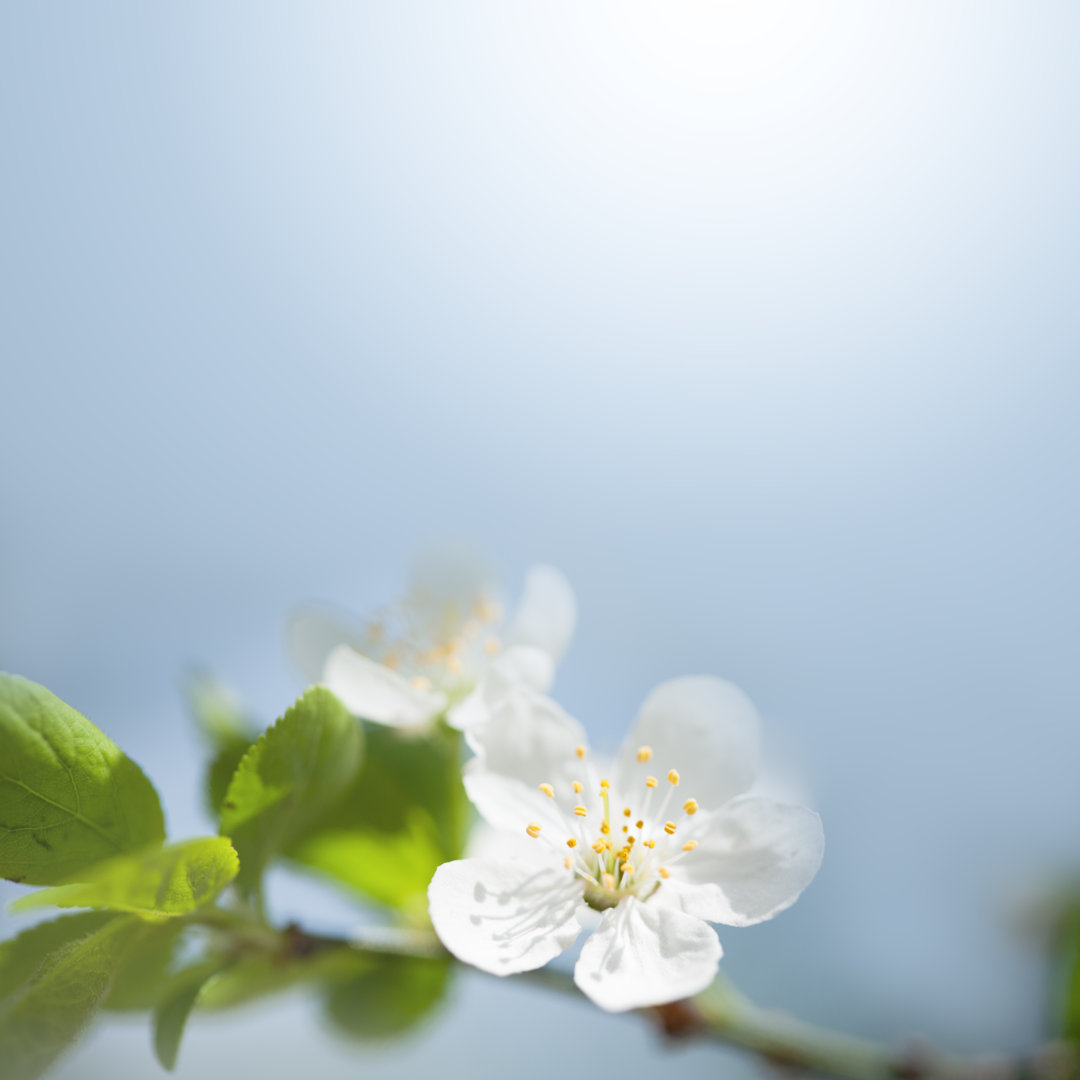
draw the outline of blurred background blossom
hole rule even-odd
[[[580,623],[556,683],[557,698],[611,750],[649,687],[675,674],[716,673],[739,683],[763,710],[769,745],[811,789],[830,838],[822,872],[798,905],[774,922],[725,936],[725,970],[760,1002],[888,1040],[915,1032],[955,1050],[1024,1048],[1040,1037],[1043,965],[1004,918],[1018,890],[1075,863],[1080,848],[1077,463],[1080,13],[1071,3],[762,3],[320,4],[8,6],[0,35],[2,245],[0,249],[0,665],[44,683],[93,718],[157,779],[176,838],[206,829],[198,782],[203,749],[184,712],[179,682],[192,663],[212,668],[269,720],[303,687],[284,650],[286,614],[309,599],[364,613],[402,593],[412,552],[437,540],[478,545],[511,585],[537,560],[562,567],[578,592]],[[584,1051],[617,1037],[622,1075],[649,1076],[669,1052],[638,1026],[540,990],[466,975],[448,1009],[408,1043],[356,1048],[327,1036],[303,997],[193,1024],[178,1075],[232,1077],[242,1062],[264,1075],[424,1076],[467,1049],[474,1076],[573,1074]],[[56,1072],[70,1078],[150,1076],[154,1069],[144,1023],[105,1025]],[[356,911],[296,877],[278,876],[274,904],[314,926],[349,926]],[[723,1050],[680,1050],[678,1066],[749,1075],[757,1066]],[[519,1056],[519,1036],[538,1027],[559,1033],[534,1060]]]

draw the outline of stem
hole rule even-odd
[[[924,1046],[901,1051],[820,1027],[754,1005],[721,977],[711,988],[691,999],[637,1011],[656,1024],[663,1035],[672,1038],[705,1038],[754,1053],[769,1065],[847,1080],[1080,1080],[1080,1049],[1073,1043],[1048,1044],[1025,1058],[987,1057],[975,1060],[950,1057]],[[335,948],[368,953],[422,957],[449,956],[433,933],[427,930],[384,928],[359,930],[350,939],[308,934],[293,923],[278,931],[233,912],[213,907],[192,914],[189,921],[232,934],[246,945],[300,958]],[[518,978],[564,993],[580,996],[570,973],[551,966],[521,974]]]

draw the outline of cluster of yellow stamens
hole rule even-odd
[[[641,816],[636,816],[630,806],[623,806],[620,845],[613,843],[611,784],[605,779],[588,779],[588,786],[595,791],[600,803],[601,819],[593,839],[588,837],[586,821],[592,815],[587,798],[582,798],[587,786],[580,780],[573,780],[570,785],[576,798],[572,817],[564,819],[556,806],[557,815],[573,834],[565,840],[564,854],[568,848],[573,854],[563,856],[564,866],[586,880],[586,900],[597,907],[611,907],[622,894],[647,895],[671,874],[667,865],[660,865],[660,860],[671,862],[696,849],[699,841],[687,838],[673,854],[667,842],[700,808],[695,798],[686,799],[681,806],[685,817],[678,820],[665,820],[664,813],[680,783],[679,771],[672,769],[665,775],[669,786],[654,814],[650,812],[650,806],[660,782],[652,775],[644,777],[645,793]],[[636,763],[643,766],[653,758],[652,748],[643,745],[636,753]],[[538,784],[539,792],[556,802],[556,788],[551,782]],[[533,839],[541,839],[541,825],[532,821],[525,831]],[[584,762],[588,753],[583,745],[576,748],[577,760]],[[651,828],[646,825],[650,818],[656,824]]]

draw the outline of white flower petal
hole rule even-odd
[[[735,800],[712,814],[694,831],[699,845],[670,868],[671,879],[663,882],[650,902],[674,908],[706,920],[736,926],[745,926],[768,920],[791,905],[816,874],[823,857],[824,839],[819,815],[803,807],[785,805],[752,795]]]
[[[747,790],[754,781],[760,749],[760,718],[754,705],[740,689],[725,680],[709,676],[681,677],[660,684],[648,695],[619,753],[616,772],[618,790],[630,793],[638,788],[647,772],[663,779],[672,768],[680,774],[680,792],[697,799],[702,807],[713,809]],[[638,764],[637,753],[641,746],[651,747],[652,755],[646,764]]]
[[[477,756],[466,765],[464,780],[467,793],[485,819],[495,827],[517,831],[534,821],[546,828],[557,828],[559,824],[556,803],[565,810],[573,805],[571,780],[567,772],[577,760],[575,748],[586,743],[586,735],[580,725],[551,700],[519,686],[506,694],[493,712],[489,723],[469,733],[469,741]],[[557,798],[552,800],[538,790],[541,782],[554,785]]]
[[[531,860],[504,859],[466,859],[444,864],[437,869],[428,889],[429,911],[433,926],[446,948],[462,961],[498,976],[540,968],[572,944],[581,930],[576,916],[582,905],[582,884],[560,866],[537,867]]]
[[[490,664],[471,693],[449,711],[447,715],[448,723],[459,730],[472,731],[487,723],[503,697],[515,686],[525,686],[543,693],[547,690],[554,676],[554,663],[551,657],[541,649],[528,646],[516,646],[506,650]]]
[[[716,933],[704,922],[674,909],[643,902],[631,897],[605,913],[599,927],[586,941],[574,970],[574,982],[597,1005],[609,1011],[617,1012],[679,1000],[704,990],[715,978],[722,952]]]
[[[294,611],[290,616],[286,629],[286,644],[291,659],[303,676],[310,682],[315,683],[322,679],[328,657],[337,646],[345,644],[361,649],[367,640],[362,625],[348,616],[323,607],[307,606]]]
[[[573,634],[577,617],[576,598],[572,587],[563,573],[552,566],[541,564],[531,567],[526,573],[522,595],[510,624],[507,636],[510,645],[530,645],[544,650],[557,662],[561,659]]]
[[[446,707],[445,694],[417,689],[398,673],[358,653],[351,646],[343,645],[334,649],[327,660],[322,681],[353,714],[375,722],[398,727],[413,727],[425,724],[432,720]]]

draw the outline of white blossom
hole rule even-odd
[[[504,696],[489,723],[472,740],[478,756],[465,768],[467,793],[489,824],[532,840],[525,854],[463,859],[440,866],[429,887],[429,914],[442,941],[456,957],[491,973],[505,975],[540,967],[575,942],[588,907],[602,913],[575,966],[575,983],[598,1005],[613,1012],[672,1001],[703,990],[715,976],[722,951],[711,922],[743,927],[769,919],[792,904],[816,873],[824,851],[820,818],[813,811],[748,794],[757,770],[760,722],[754,706],[738,688],[715,677],[685,677],[660,684],[647,698],[615,761],[608,766],[594,760],[581,726],[550,699],[521,687]]]
[[[294,660],[309,680],[324,683],[354,714],[378,723],[407,728],[422,728],[445,712],[451,725],[470,732],[484,724],[501,698],[512,688],[521,685],[545,692],[553,681],[555,668],[570,641],[576,620],[576,599],[567,578],[553,566],[537,565],[528,570],[517,607],[507,619],[496,588],[470,565],[443,563],[437,571],[421,575],[400,605],[363,623],[322,608],[308,608],[295,614],[289,625],[289,647]]]

